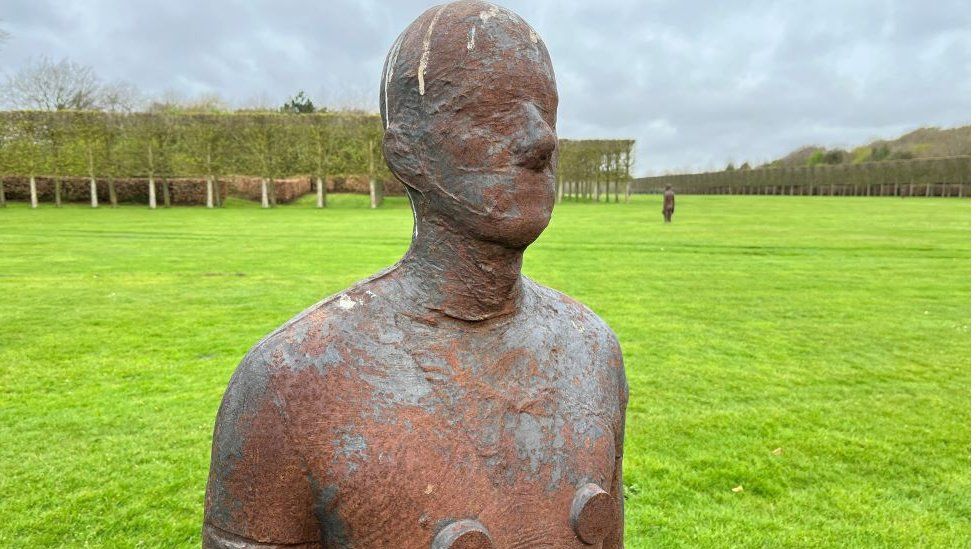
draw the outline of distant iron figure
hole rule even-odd
[[[619,344],[610,328],[585,306],[520,274],[523,252],[548,226],[554,203],[557,92],[549,55],[541,38],[515,13],[481,1],[461,1],[429,9],[396,39],[384,68],[379,102],[385,130],[383,146],[389,168],[406,186],[416,220],[411,248],[398,264],[306,310],[251,348],[231,379],[216,419],[203,532],[204,547],[369,547],[400,548],[621,547],[623,543],[622,461],[627,387]]]
[[[670,223],[675,209],[675,194],[671,185],[667,185],[663,195],[663,208],[662,212],[666,223]]]

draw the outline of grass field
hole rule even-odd
[[[640,198],[627,205],[564,204],[524,262],[527,274],[588,304],[616,330],[624,350],[631,390],[625,461],[628,547],[969,547],[970,518],[969,200],[705,196],[680,198],[673,226],[661,224],[658,198]],[[312,210],[308,202],[266,211],[236,201],[223,210],[67,207],[32,210],[16,203],[0,214],[0,546],[197,546],[213,421],[225,384],[239,359],[260,337],[313,302],[395,261],[407,247],[412,219],[404,201],[392,199],[380,211],[367,210],[365,197],[333,196],[329,210]]]

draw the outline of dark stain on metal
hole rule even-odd
[[[520,274],[523,252],[544,230],[551,216],[555,194],[557,92],[549,55],[541,38],[516,14],[485,2],[461,1],[428,9],[396,39],[383,70],[379,105],[386,130],[383,146],[389,168],[406,185],[416,220],[411,248],[398,264],[314,305],[262,340],[247,354],[230,381],[216,420],[202,544],[206,547],[622,547],[623,536],[622,458],[627,387],[619,346],[611,329],[587,307]]]

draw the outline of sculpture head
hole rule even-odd
[[[417,217],[437,223],[468,237],[516,248],[525,247],[539,236],[549,222],[554,202],[557,141],[555,127],[558,98],[550,58],[542,39],[518,15],[484,1],[464,0],[428,9],[399,36],[387,56],[381,87],[380,108],[385,130],[384,153],[392,173],[406,186]]]

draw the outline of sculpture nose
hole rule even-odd
[[[549,165],[557,145],[557,141],[554,131],[542,117],[534,105],[526,104],[527,123],[522,133],[519,137],[520,142],[516,149],[519,155],[518,165],[536,171],[540,171]]]

